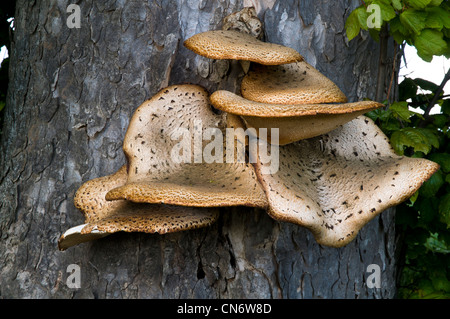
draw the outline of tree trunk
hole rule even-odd
[[[210,91],[225,89],[236,92],[243,72],[236,62],[210,60],[199,56],[183,47],[183,41],[196,33],[220,28],[223,17],[255,1],[259,17],[264,23],[266,41],[287,45],[299,51],[305,59],[336,83],[352,101],[375,97],[379,54],[379,47],[366,33],[348,43],[344,28],[345,19],[359,1],[309,1],[305,0],[251,1],[228,0],[224,1],[140,1],[81,1],[80,28],[69,28],[66,21],[71,13],[67,8],[71,1],[44,0],[40,1],[18,0],[11,56],[10,82],[1,147],[0,176],[0,298],[35,298],[391,298],[395,295],[394,216],[392,211],[386,211],[366,225],[355,240],[343,248],[329,248],[318,245],[309,231],[292,224],[273,221],[264,211],[250,208],[223,208],[218,222],[207,228],[164,235],[136,233],[119,233],[59,252],[57,242],[62,233],[69,228],[84,223],[84,217],[73,205],[74,192],[87,180],[111,174],[126,162],[121,147],[131,114],[145,100],[167,85],[189,83],[201,84]],[[381,267],[381,288],[370,288],[365,282],[371,274],[367,267],[373,263]],[[80,289],[68,286],[68,265],[78,265],[81,272]]]

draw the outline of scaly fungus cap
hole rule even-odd
[[[241,205],[266,208],[267,200],[258,182],[252,165],[244,162],[230,161],[226,159],[227,149],[223,150],[223,144],[226,140],[226,130],[229,114],[215,114],[212,110],[207,92],[202,87],[195,85],[175,85],[162,90],[151,99],[140,106],[134,113],[124,139],[123,148],[128,161],[128,179],[125,185],[109,191],[106,196],[107,200],[127,199],[136,202],[159,203],[187,206],[207,207],[216,206],[237,206]]]
[[[187,48],[200,55],[212,59],[229,59],[250,61],[266,65],[277,65],[302,61],[303,57],[294,49],[278,44],[263,42],[248,34],[232,30],[216,30],[214,31],[208,31],[194,35],[185,41],[184,44]]]
[[[59,239],[58,246],[60,250],[64,250],[74,245],[104,237],[113,233],[121,231],[128,232],[139,232],[163,234],[208,226],[217,220],[219,212],[217,208],[198,208],[148,204],[139,204],[121,200],[112,202],[106,201],[105,196],[107,192],[113,188],[118,187],[126,183],[127,177],[126,166],[124,166],[114,174],[94,179],[83,184],[78,190],[74,199],[75,206],[83,212],[86,223],[69,229]]]
[[[308,104],[331,103],[342,103],[347,102],[347,98],[338,86],[312,66],[306,62],[300,62],[276,66],[265,66],[253,63],[251,69],[242,81],[241,88],[241,95],[248,100],[265,103],[280,104]]]
[[[256,172],[269,200],[268,214],[277,220],[294,223],[310,229],[318,243],[327,246],[340,247],[349,243],[364,225],[384,210],[400,203],[414,194],[422,184],[440,167],[427,159],[402,157],[395,154],[382,131],[368,118],[361,116],[339,128],[321,136],[279,147],[279,171],[274,174],[261,174],[263,166],[259,160],[255,165]]]
[[[382,107],[384,105],[373,101],[363,101],[350,103],[336,104],[289,104],[291,105],[264,103],[252,101],[231,92],[223,90],[215,91],[211,96],[211,102],[216,108],[242,117],[248,127],[252,127],[258,130],[260,128],[267,128],[270,134],[272,128],[279,128],[279,145],[283,145],[324,134],[357,117],[371,110]],[[270,135],[267,142],[271,141]]]

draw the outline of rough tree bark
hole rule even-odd
[[[338,249],[319,246],[308,231],[292,224],[275,222],[263,211],[247,208],[223,208],[218,222],[208,228],[166,235],[118,234],[58,252],[57,241],[64,230],[84,222],[83,215],[73,206],[73,196],[78,187],[87,180],[113,173],[126,162],[120,147],[131,115],[142,102],[167,85],[185,83],[200,84],[212,92],[218,89],[236,90],[242,70],[235,62],[214,61],[198,56],[183,47],[182,42],[196,33],[220,28],[223,17],[255,1],[259,16],[265,25],[266,40],[295,48],[313,65],[338,84],[351,101],[375,97],[379,46],[365,34],[348,43],[344,29],[345,19],[359,1],[309,1],[305,0],[261,1],[222,0],[204,1],[177,0],[131,1],[77,1],[81,9],[81,29],[66,26],[68,1],[44,0],[40,1],[18,0],[11,56],[10,82],[4,131],[0,145],[0,297],[37,298],[392,298],[395,293],[394,223],[392,211],[387,211],[368,224],[348,246]],[[81,289],[71,289],[66,285],[67,267],[75,263],[81,268]],[[369,288],[366,283],[370,263],[381,266],[381,289]]]

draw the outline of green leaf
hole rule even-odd
[[[428,6],[439,6],[442,2],[444,0],[432,0],[429,4]]]
[[[441,171],[438,171],[430,177],[431,178],[424,182],[419,191],[420,191],[420,195],[421,195],[428,198],[436,197],[436,194],[444,183],[443,175]]]
[[[427,15],[425,12],[412,9],[408,9],[400,14],[400,21],[404,27],[410,31],[411,33],[420,34],[420,33],[425,27],[425,23]]]
[[[427,108],[429,103],[432,98],[432,94],[425,93],[427,94],[418,94],[415,96],[411,97],[411,101],[413,102],[416,107],[420,107],[421,109],[425,111]]]
[[[443,53],[442,54],[445,58],[450,59],[450,35],[449,37],[445,37],[444,35],[444,40],[447,44],[447,46]],[[447,29],[442,29],[445,30]]]
[[[350,14],[346,21],[345,26],[346,31],[349,41],[356,37],[359,33],[361,28],[365,30],[367,30],[367,13],[364,7],[365,6],[360,6],[350,13]]]
[[[389,117],[383,124],[383,130],[387,131],[388,132],[394,132],[400,130],[402,127],[400,121],[392,117]]]
[[[391,1],[392,3],[392,7],[393,5],[394,9],[399,11],[402,10],[403,6],[401,0],[393,0]]]
[[[417,92],[418,86],[416,82],[410,78],[406,77],[399,85],[399,98],[400,100],[405,101],[410,98],[416,96]]]
[[[405,121],[410,122],[409,118],[415,113],[411,112],[408,108],[408,102],[401,101],[403,102],[396,102],[392,103],[389,109],[390,109],[395,117]]]
[[[422,152],[427,155],[431,150],[431,145],[428,144],[428,140],[426,136],[416,128],[407,127],[393,133],[390,140],[391,144],[394,149],[398,154],[403,155],[406,147],[411,147],[417,152]]]
[[[447,121],[447,116],[443,114],[434,114],[429,117],[431,117],[433,121],[433,125],[438,128],[440,128],[444,127]]]
[[[419,191],[416,191],[409,199],[409,204],[407,205],[412,206],[413,206],[417,199],[419,194]]]
[[[445,242],[439,239],[437,233],[433,233],[435,234],[430,234],[430,237],[427,238],[425,245],[426,248],[434,252],[439,253],[449,253],[450,251]],[[444,287],[436,283],[436,286],[434,283],[434,288],[440,290]]]
[[[450,292],[450,282],[447,278],[445,274],[445,273],[440,272],[431,277],[431,278],[433,286],[437,291],[448,292]],[[438,250],[435,252],[444,253],[448,253],[450,252],[450,248],[445,245],[442,241],[438,241]],[[444,298],[448,300],[448,297],[442,296],[442,298]]]
[[[379,29],[368,29],[369,33],[372,38],[373,39],[377,42],[379,42],[379,36],[380,34]]]
[[[450,24],[450,20],[449,13],[445,10],[439,7],[430,7],[425,10],[427,13],[426,26],[427,28],[431,28],[438,29],[440,32],[444,26],[448,28]]]
[[[447,49],[447,44],[443,37],[443,33],[439,31],[431,29],[424,29],[421,33],[414,38],[414,44],[417,50],[417,54],[424,60],[430,63],[434,55],[438,56],[443,54]]]
[[[417,9],[422,9],[426,7],[431,1],[432,0],[406,0],[406,3],[410,6]]]
[[[438,29],[436,30],[441,31],[443,27],[443,24],[441,20],[437,18],[436,17],[435,15],[431,14],[429,14],[426,21],[425,26],[427,28],[434,29]]]
[[[443,32],[444,36],[444,37],[449,38],[450,38],[450,28],[445,28],[445,27],[440,31]],[[447,40],[448,42],[448,39]]]
[[[430,81],[420,78],[416,78],[413,80],[415,84],[416,84],[421,88],[425,90],[428,90],[433,92],[439,88],[440,87],[436,84]]]
[[[433,153],[427,158],[430,160],[439,164],[441,169],[444,173],[450,173],[450,154],[446,153]]]
[[[381,13],[381,19],[384,21],[389,21],[396,17],[396,13],[389,0],[375,0],[371,3],[380,7]]]
[[[390,31],[399,31],[405,35],[406,35],[410,32],[409,31],[402,23],[400,19],[400,15],[396,15],[396,17],[390,21],[389,26]]]
[[[450,115],[450,99],[445,99],[441,107],[441,110],[443,114]]]
[[[450,28],[450,11],[442,8],[436,8],[436,10],[439,9],[439,12],[436,14],[438,14],[440,18],[443,23],[443,26],[446,28]]]
[[[446,225],[447,229],[449,229],[450,227],[450,193],[447,193],[446,195],[442,197],[440,202],[439,209],[438,209],[440,217],[440,221]]]
[[[439,137],[437,131],[432,129],[426,128],[415,128],[426,137],[426,143],[430,145],[437,149],[439,148]]]
[[[386,121],[391,117],[392,113],[389,109],[380,108],[375,110],[374,110],[367,113],[367,114],[371,119],[375,121],[378,119],[384,122],[385,121]]]
[[[448,0],[446,0],[442,2],[440,6],[444,9],[447,10],[449,10],[450,12],[450,2],[449,4]]]

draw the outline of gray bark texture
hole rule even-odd
[[[248,5],[255,4],[260,19],[264,22],[266,41],[287,45],[299,51],[305,59],[336,83],[352,101],[375,97],[379,46],[365,33],[348,43],[344,27],[345,19],[360,1],[331,0],[325,1],[294,0],[260,1],[222,0],[204,1],[178,0],[38,1],[18,0],[11,56],[10,82],[5,123],[0,148],[0,298],[391,298],[395,296],[395,231],[393,210],[386,211],[366,225],[354,241],[340,249],[319,246],[308,231],[296,225],[274,221],[264,211],[250,208],[222,208],[218,222],[207,228],[170,234],[119,233],[60,252],[56,244],[63,231],[84,222],[84,217],[73,205],[75,191],[86,181],[113,173],[125,163],[122,143],[131,115],[140,104],[167,85],[189,83],[202,85],[212,93],[219,88],[236,92],[243,73],[238,62],[211,60],[197,55],[183,47],[183,41],[197,33],[221,28],[223,17]],[[77,2],[81,9],[81,29],[66,26],[68,4]],[[369,288],[366,283],[370,263],[381,267],[381,288]],[[67,266],[77,264],[81,271],[81,289],[69,288]]]

